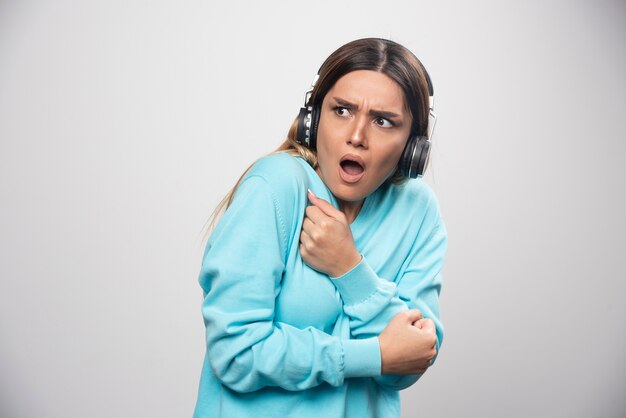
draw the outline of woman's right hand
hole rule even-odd
[[[429,319],[422,319],[421,312],[415,309],[397,313],[378,337],[381,352],[382,374],[423,374],[430,365],[436,353],[435,345],[437,341],[436,330],[433,321]]]

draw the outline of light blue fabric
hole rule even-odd
[[[420,376],[381,375],[380,349],[377,337],[396,313],[415,307],[436,324],[438,350],[443,337],[438,298],[441,286],[441,271],[447,245],[446,231],[434,192],[418,178],[400,186],[385,184],[366,198],[361,210],[351,227],[356,246],[362,257],[361,262],[341,277],[333,278],[314,270],[304,263],[299,251],[299,237],[308,201],[307,189],[338,207],[336,199],[311,167],[301,158],[279,152],[259,159],[243,179],[230,206],[219,221],[206,246],[199,279],[204,292],[202,311],[206,328],[207,348],[194,417],[218,417],[381,418],[400,416],[399,390],[411,386]]]

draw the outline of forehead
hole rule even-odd
[[[399,84],[394,81],[388,76],[379,72],[367,70],[355,70],[341,77],[329,91],[324,100],[334,97],[339,97],[350,102],[357,104],[364,104],[374,109],[381,110],[395,111],[401,113],[405,106],[404,94]]]

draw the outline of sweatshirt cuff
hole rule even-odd
[[[379,342],[377,337],[363,339],[352,339],[343,341],[344,365],[344,378],[363,377],[373,377],[381,375],[381,358]]]
[[[330,277],[332,282],[339,292],[345,305],[352,305],[363,301],[376,292],[378,285],[378,277],[362,255],[361,261],[354,267],[343,275],[336,278]]]

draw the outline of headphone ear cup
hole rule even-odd
[[[412,136],[407,142],[401,158],[399,162],[399,169],[402,175],[406,177],[413,178],[422,177],[426,167],[430,149],[430,142],[428,141],[426,136]]]
[[[312,149],[316,149],[316,143],[317,129],[319,122],[319,113],[318,109],[310,106],[306,107],[301,107],[298,117],[296,136],[296,141],[300,144]]]
[[[398,168],[402,176],[407,177],[409,176],[409,168],[411,157],[413,153],[415,145],[415,139],[412,135],[407,141],[401,157],[398,164]]]
[[[318,126],[320,118],[320,112],[318,107],[313,107],[311,113],[311,117],[310,140],[310,148],[314,150],[316,149],[317,138],[317,134]]]
[[[298,143],[307,147],[310,147],[310,139],[311,113],[311,107],[301,107],[299,112],[298,119],[296,135],[296,140]]]

